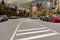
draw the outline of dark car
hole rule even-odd
[[[41,15],[40,20],[44,21],[48,21],[48,19],[49,21],[48,16],[42,16]]]
[[[4,18],[3,21],[7,21],[8,19],[7,15],[2,15],[0,16]]]

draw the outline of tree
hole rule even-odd
[[[36,11],[35,16],[40,17],[40,11],[38,12],[37,13]]]
[[[46,8],[45,10],[44,8],[41,12],[41,16],[46,16],[47,14]]]

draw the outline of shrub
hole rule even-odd
[[[36,11],[35,16],[40,17],[40,11],[38,12],[37,13]]]
[[[47,13],[46,9],[44,9],[42,10],[40,15],[42,16],[46,16],[47,14]]]
[[[46,16],[47,14],[47,13],[46,9],[41,10],[43,11],[39,11],[35,13],[35,16],[39,17],[42,16]]]
[[[25,15],[25,17],[28,17],[30,15],[29,12],[26,12]]]

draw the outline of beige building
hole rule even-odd
[[[29,7],[30,13],[30,14],[34,15],[37,11],[41,11],[42,9],[42,5],[39,3],[35,3],[37,4],[30,4],[30,9]]]
[[[46,9],[47,7],[47,12],[48,14],[55,10],[55,8],[56,7],[57,8],[59,8],[60,10],[60,1],[58,4],[57,0],[45,0],[45,1],[47,4]],[[29,9],[31,14],[34,15],[34,13],[38,12],[36,11],[41,11],[43,7],[42,7],[41,3],[37,3],[35,4],[31,4]],[[49,7],[51,6],[50,2],[51,2],[58,5],[57,7],[56,6],[54,7],[53,8]],[[44,7],[45,7],[45,6],[44,5]]]

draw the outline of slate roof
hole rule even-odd
[[[9,4],[9,7],[15,9],[15,7],[16,5]],[[18,10],[19,10],[18,6],[17,9]]]
[[[37,2],[40,4],[41,3],[43,8],[47,7],[47,2]],[[56,6],[54,3],[50,2],[50,6],[51,8],[55,8]],[[32,3],[33,6],[38,4],[36,3]]]
[[[51,8],[55,8],[56,6],[54,3],[50,2],[50,6]],[[47,2],[43,2],[41,3],[43,8],[47,6]]]

